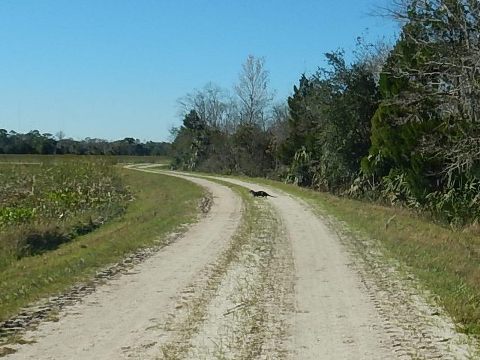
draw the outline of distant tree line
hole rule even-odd
[[[390,47],[381,44],[369,45],[360,41],[354,62],[348,64],[341,50],[325,54],[328,66],[310,75],[302,75],[286,103],[274,104],[264,60],[249,55],[241,70],[238,82],[231,93],[210,83],[179,100],[183,125],[171,131],[175,138],[173,143],[174,167],[186,169],[273,177],[321,190],[353,197],[368,199],[425,211],[454,224],[480,221],[480,3],[476,0],[396,0],[389,13],[403,25],[398,40]]]
[[[148,142],[142,143],[139,139],[130,138],[114,141],[87,138],[83,140],[76,140],[65,138],[61,132],[57,136],[47,133],[43,134],[36,130],[24,134],[0,129],[0,154],[42,154],[46,155],[59,154],[92,155],[135,155],[139,156],[156,155],[169,155],[171,144],[166,142]]]

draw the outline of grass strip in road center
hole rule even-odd
[[[218,180],[208,179],[230,187],[242,197],[244,204],[244,214],[239,228],[227,247],[213,264],[206,269],[204,274],[181,295],[177,309],[165,326],[171,335],[159,349],[164,359],[215,357],[224,358],[222,354],[235,354],[235,358],[242,359],[255,358],[265,350],[266,342],[282,344],[285,327],[280,326],[280,315],[291,308],[287,298],[291,288],[286,289],[289,285],[288,279],[292,272],[287,273],[274,270],[285,263],[277,264],[279,258],[276,247],[281,239],[278,219],[267,204],[261,204],[262,200],[252,198],[247,189]],[[211,314],[213,301],[217,301],[223,305],[230,303],[231,307],[223,309],[215,307],[215,311],[221,311],[220,317]],[[213,346],[213,350],[194,343],[199,337],[208,336],[208,344]],[[225,281],[237,284],[235,293],[229,293]],[[281,353],[280,345],[266,351]],[[214,328],[207,334],[203,333],[205,326]],[[238,269],[248,269],[237,274]]]

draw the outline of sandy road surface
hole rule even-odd
[[[256,218],[246,225],[241,220],[241,200],[227,187],[183,174],[193,181],[207,187],[214,195],[214,205],[208,217],[197,224],[181,239],[134,269],[133,274],[121,277],[88,296],[82,303],[68,309],[68,313],[57,323],[46,323],[28,336],[38,339],[36,344],[19,346],[19,351],[7,359],[174,359],[178,358],[201,359],[425,359],[435,358],[458,359],[468,358],[468,352],[459,352],[444,342],[445,336],[450,339],[455,336],[451,331],[436,343],[436,327],[415,312],[430,309],[416,292],[390,293],[389,274],[382,273],[381,282],[386,283],[387,292],[376,279],[358,270],[355,259],[336,234],[332,232],[307,204],[278,190],[266,188],[275,198],[257,199],[246,207],[246,211],[255,211]],[[261,189],[265,187],[237,180],[216,178],[249,188]],[[142,166],[143,171],[169,173],[162,171]],[[395,309],[408,309],[408,314],[395,313]],[[409,299],[416,300],[406,308]]]

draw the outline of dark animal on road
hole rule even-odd
[[[274,196],[273,196],[264,191],[263,190],[259,191],[250,190],[250,193],[255,197],[266,197],[270,196],[271,197],[276,197]]]

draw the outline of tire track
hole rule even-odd
[[[236,260],[227,270],[214,299],[210,302],[202,328],[192,340],[192,346],[187,358],[192,359],[279,359],[289,358],[288,337],[290,328],[289,317],[293,310],[293,264],[291,260],[291,249],[278,218],[269,204],[256,199],[253,203],[254,210],[249,214],[254,217],[249,230],[241,234],[246,240],[239,253]]]

